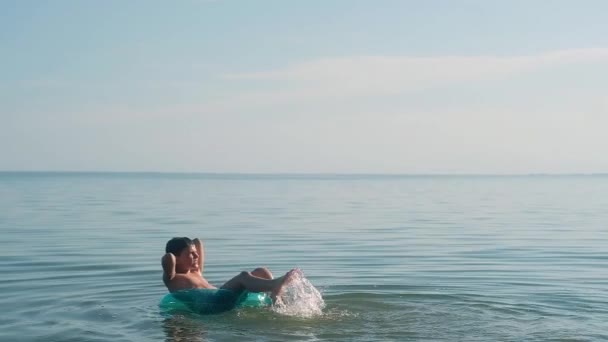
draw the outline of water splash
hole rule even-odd
[[[272,310],[277,313],[284,315],[291,316],[303,317],[307,318],[322,315],[322,311],[325,306],[325,303],[320,292],[315,288],[309,280],[305,278],[301,272],[297,272],[292,280],[283,291],[281,296],[281,300],[273,305]]]

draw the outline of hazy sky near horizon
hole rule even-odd
[[[114,171],[358,173],[608,173],[608,37],[608,0],[564,1],[497,0],[359,1],[355,0],[265,1],[226,0],[154,1],[82,1],[0,0],[0,170]]]

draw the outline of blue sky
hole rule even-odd
[[[0,170],[147,171],[203,172],[392,173],[581,173],[608,172],[608,133],[608,27],[605,23],[606,1],[243,1],[50,1],[0,1]]]

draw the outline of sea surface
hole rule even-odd
[[[0,173],[0,341],[452,341],[608,341],[608,175],[544,176],[433,176],[173,174],[148,173]],[[279,276],[295,266],[302,269],[307,280],[319,290],[325,304],[320,314],[290,314],[270,309],[240,309],[217,315],[165,315],[160,312],[158,302],[167,292],[162,283],[160,261],[167,240],[175,236],[200,237],[206,248],[205,277],[218,286],[241,271],[265,265]]]

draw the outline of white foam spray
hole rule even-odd
[[[322,315],[322,311],[325,306],[325,303],[320,292],[315,288],[309,280],[305,278],[301,272],[297,272],[294,276],[293,280],[285,287],[281,296],[281,301],[278,301],[273,305],[272,310],[277,313],[284,315],[291,316],[303,317],[307,318]]]

